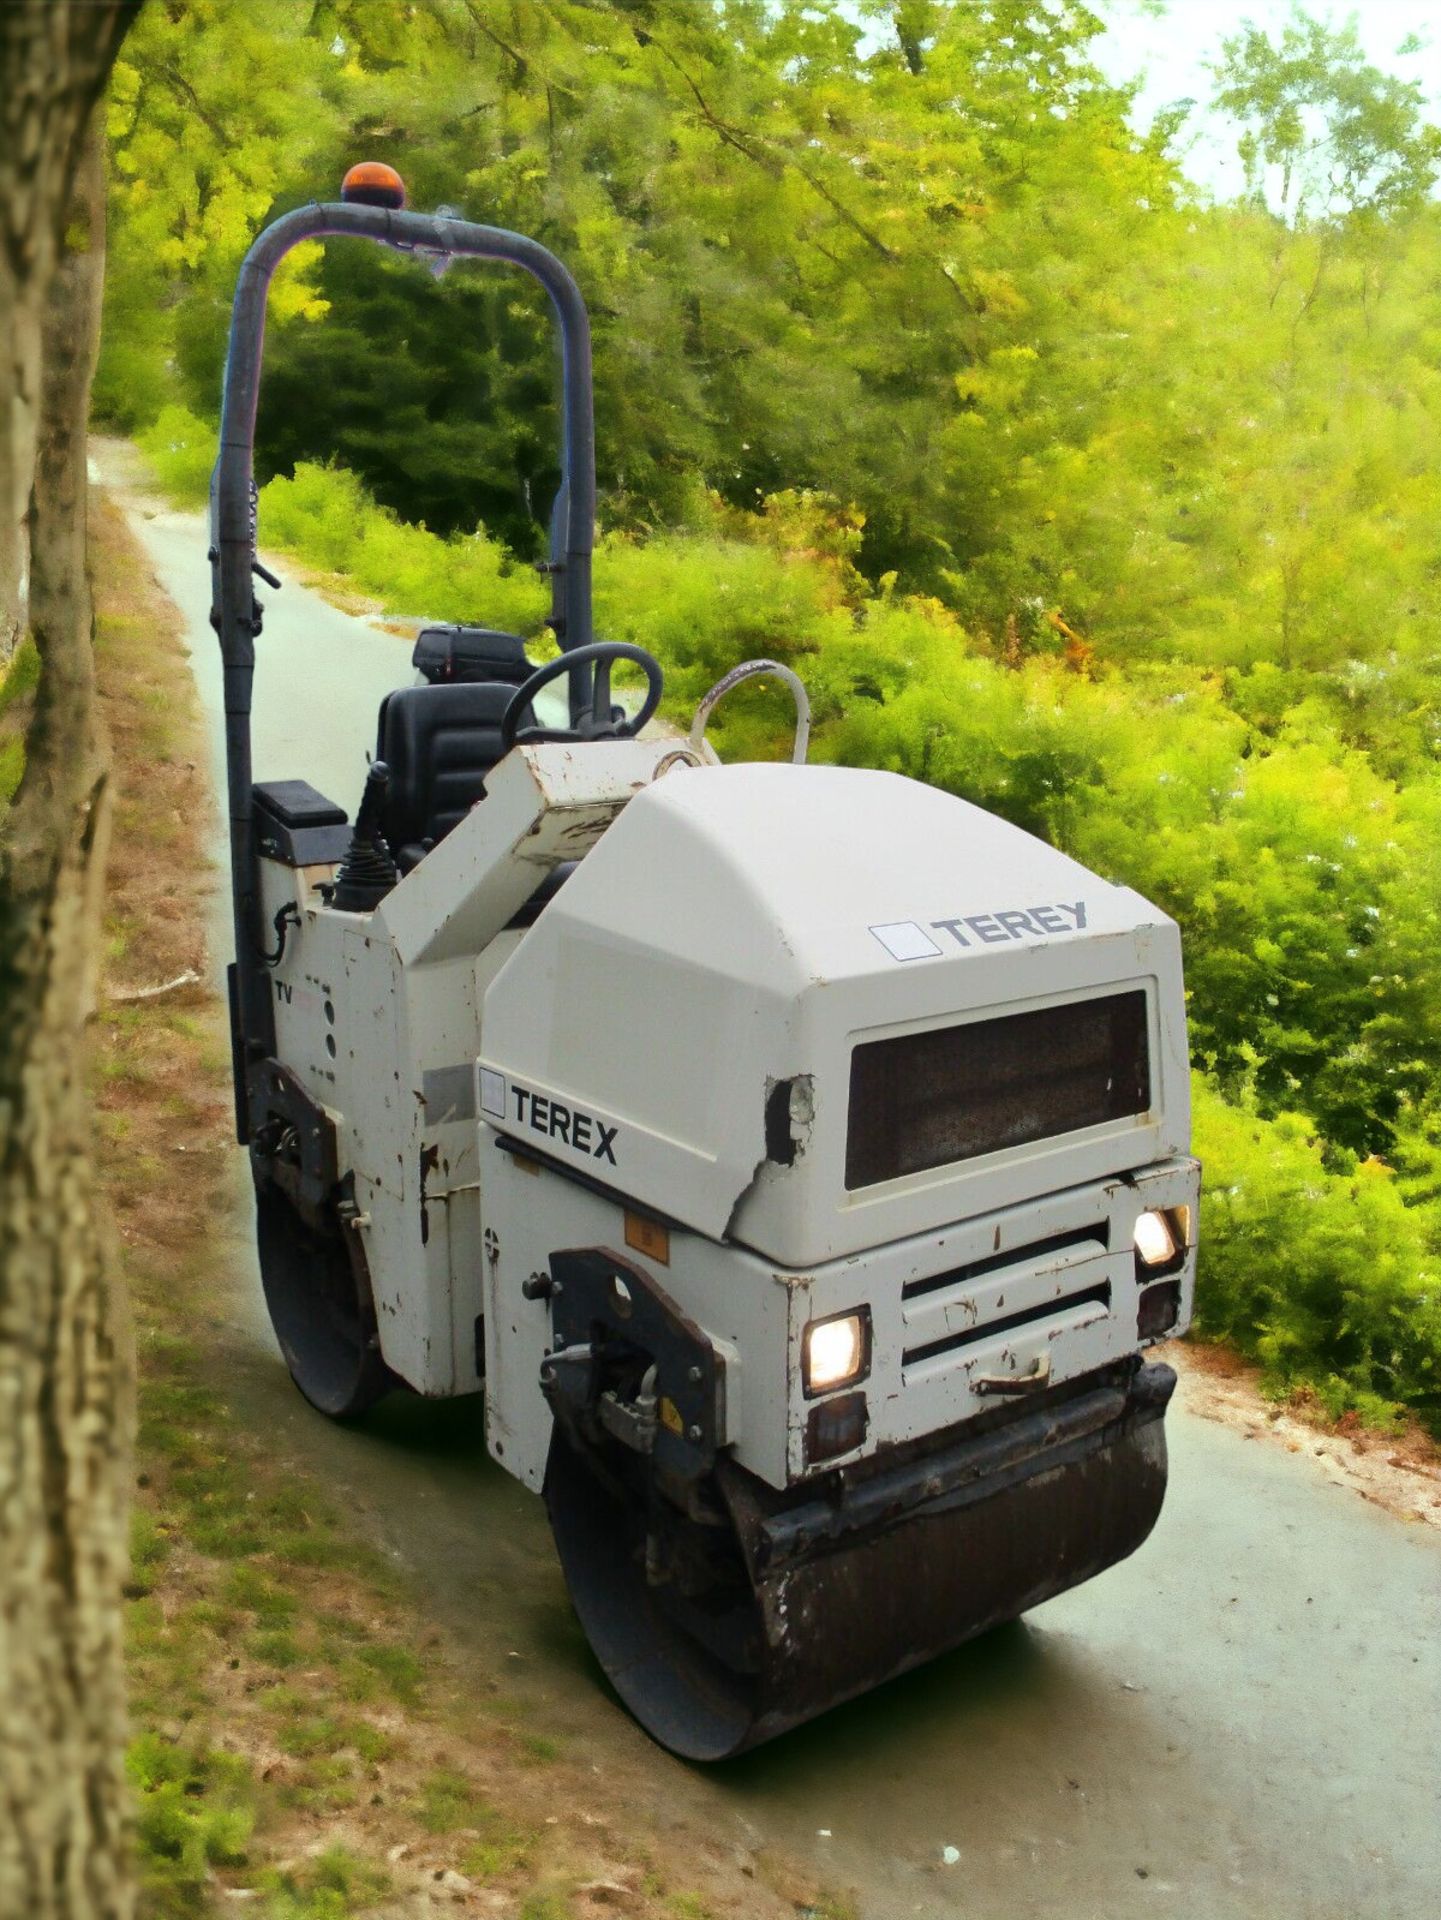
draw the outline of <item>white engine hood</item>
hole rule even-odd
[[[844,768],[749,765],[675,770],[636,794],[575,871],[487,990],[482,1027],[482,1112],[493,1127],[713,1238],[729,1235],[789,1268],[824,1261],[1028,1197],[1186,1152],[1189,1120],[1179,938],[1174,923],[1133,891],[1108,883],[1033,837],[954,797],[893,774]],[[1150,1113],[848,1193],[843,1183],[851,1050],[855,1041],[1083,996],[1118,985],[1145,988],[1150,998]],[[769,1087],[804,1075],[813,1109],[789,1167],[766,1160],[765,1107]]]

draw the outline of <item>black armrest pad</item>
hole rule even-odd
[[[304,780],[286,780],[255,785],[253,789],[254,803],[259,810],[286,826],[295,828],[346,825],[348,818],[345,810],[326,798]]]
[[[258,857],[276,860],[289,867],[336,865],[344,858],[350,838],[346,812],[301,779],[257,784],[253,789],[255,848]]]

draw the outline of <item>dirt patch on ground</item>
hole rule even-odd
[[[1395,1434],[1364,1428],[1353,1413],[1335,1422],[1302,1394],[1280,1402],[1265,1397],[1259,1369],[1223,1347],[1188,1341],[1168,1343],[1156,1352],[1176,1368],[1180,1377],[1179,1396],[1187,1411],[1225,1424],[1253,1438],[1270,1440],[1294,1453],[1311,1455],[1327,1478],[1405,1520],[1441,1527],[1441,1447],[1414,1421]]]
[[[676,1821],[660,1833],[638,1827],[634,1762],[602,1771],[529,1726],[497,1688],[487,1694],[392,1566],[335,1511],[324,1487],[229,1413],[224,1375],[206,1331],[217,1308],[217,1227],[235,1207],[227,1032],[204,955],[205,833],[212,802],[179,616],[157,592],[119,513],[101,501],[94,526],[100,680],[115,751],[118,796],[94,1067],[101,1160],[138,1321],[141,1427],[128,1624],[137,1838],[148,1917],[248,1910],[276,1920],[454,1912],[553,1920],[628,1914],[642,1920],[696,1920],[725,1915],[842,1920],[851,1903],[778,1860]]]

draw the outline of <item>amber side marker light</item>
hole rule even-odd
[[[368,205],[394,210],[403,209],[407,193],[401,177],[396,170],[383,162],[366,161],[355,164],[346,172],[341,185],[341,200],[346,203]]]
[[[670,1257],[670,1239],[668,1227],[626,1209],[624,1216],[624,1236],[627,1246],[660,1264],[669,1266]]]

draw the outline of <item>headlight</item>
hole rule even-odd
[[[868,1309],[861,1309],[847,1314],[812,1323],[806,1328],[803,1345],[804,1391],[810,1396],[827,1392],[862,1378],[869,1366],[870,1318]]]
[[[1177,1236],[1172,1222],[1166,1213],[1158,1210],[1149,1210],[1140,1214],[1136,1222],[1134,1233],[1134,1247],[1139,1260],[1145,1267],[1154,1269],[1163,1267],[1175,1259],[1178,1251]]]

